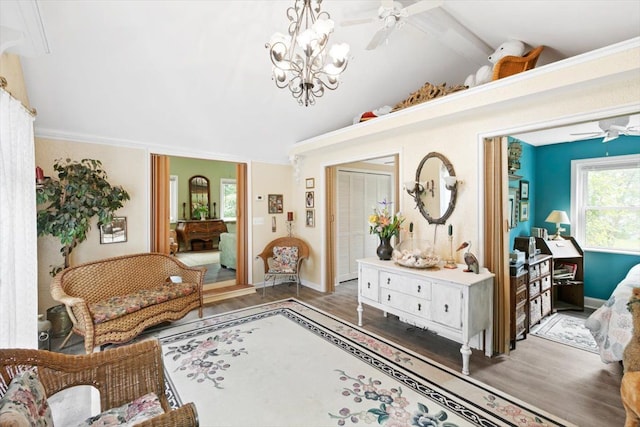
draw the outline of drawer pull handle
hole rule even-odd
[[[421,285],[418,285],[417,292],[420,293],[421,291]]]
[[[390,283],[391,280],[389,276],[387,279],[387,284],[391,284]]]
[[[419,303],[418,306],[418,311],[421,311],[421,303]]]
[[[389,293],[387,300],[388,301],[390,301],[391,297],[391,296]]]
[[[445,304],[444,307],[445,308],[445,312],[448,312],[448,308],[449,308],[448,304]]]
[[[370,282],[367,282],[367,287],[369,290],[371,286]]]

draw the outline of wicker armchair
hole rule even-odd
[[[134,344],[87,355],[69,355],[42,350],[24,349],[0,349],[0,390],[6,390],[13,377],[23,370],[37,365],[39,379],[49,397],[58,392],[77,385],[90,385],[96,387],[100,393],[101,411],[117,407],[132,401],[139,397],[152,392],[158,396],[165,413],[136,425],[141,426],[198,426],[197,412],[194,403],[186,404],[179,408],[172,410],[165,394],[165,386],[163,362],[160,344],[157,340],[146,340]]]
[[[73,333],[83,336],[86,353],[91,353],[95,347],[108,343],[127,343],[147,328],[168,321],[178,320],[194,309],[198,309],[199,317],[202,317],[202,286],[206,268],[202,267],[188,267],[176,258],[165,254],[155,253],[143,253],[109,258],[82,264],[65,269],[54,277],[51,284],[51,294],[54,299],[64,304],[73,324],[72,330],[63,343],[62,348]],[[90,309],[91,305],[114,298],[155,289],[163,285],[169,276],[181,276],[184,284],[197,284],[197,292],[160,302],[100,323],[94,322],[93,314]]]
[[[273,286],[277,278],[295,280],[296,284],[296,289],[297,295],[299,294],[300,276],[300,270],[303,260],[309,257],[309,247],[303,240],[293,237],[282,237],[274,240],[267,244],[263,251],[257,255],[256,259],[261,258],[264,264],[263,298],[265,294],[266,285],[269,280],[273,280]],[[287,268],[280,268],[274,261],[274,247],[297,247],[297,260],[295,260],[295,265],[287,266]]]

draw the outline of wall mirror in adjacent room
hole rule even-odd
[[[431,152],[424,157],[418,166],[416,173],[415,180],[420,190],[415,192],[414,197],[416,205],[423,216],[430,224],[444,224],[454,210],[457,194],[457,180],[453,166],[449,160],[441,153]]]
[[[196,212],[195,207],[198,206],[207,206],[207,216],[210,216],[210,194],[209,179],[200,175],[194,175],[189,180],[189,192],[191,212],[191,219],[199,219],[200,215]]]

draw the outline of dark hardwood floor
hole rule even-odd
[[[530,335],[524,340],[518,341],[516,350],[507,355],[501,355],[488,358],[480,350],[474,350],[470,363],[471,377],[579,426],[624,426],[624,415],[619,392],[622,369],[619,364],[604,364],[596,354]],[[460,345],[425,330],[411,327],[391,315],[384,317],[382,311],[365,305],[363,316],[363,328],[457,371],[461,369]],[[357,325],[357,281],[351,281],[338,286],[334,294],[326,294],[301,286],[297,299]],[[295,285],[280,284],[274,287],[268,287],[264,299],[261,288],[254,294],[230,299],[207,305],[204,310],[204,316],[217,314],[291,297],[297,298]],[[62,353],[80,353],[84,351],[81,337],[75,335]],[[176,323],[197,319],[197,311],[193,311],[184,319]],[[57,350],[62,338],[52,340],[52,348]]]
[[[603,364],[597,354],[573,348],[534,336],[528,336],[525,340],[519,341],[515,350],[508,355],[501,355],[488,358],[479,350],[473,350],[470,365],[471,377],[580,426],[624,426],[624,415],[619,392],[622,369],[619,364]],[[365,305],[363,317],[363,327],[368,330],[457,371],[461,369],[460,345],[424,330],[410,327],[392,315],[385,318],[380,310]],[[352,281],[338,286],[334,294],[324,294],[301,286],[298,299],[357,325],[357,283]],[[255,294],[219,302],[205,308],[205,314],[216,314],[290,297],[296,297],[295,286],[278,285],[267,289],[264,299],[261,290]]]

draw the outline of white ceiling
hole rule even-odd
[[[27,41],[6,50],[23,55],[22,63],[30,102],[38,111],[35,134],[77,140],[145,145],[174,154],[205,153],[210,157],[248,159],[286,163],[288,150],[296,142],[351,125],[353,118],[363,112],[399,102],[428,81],[432,83],[462,84],[466,76],[487,63],[486,55],[508,38],[521,39],[530,46],[546,45],[538,66],[640,36],[640,2],[636,0],[608,0],[490,1],[444,0],[443,10],[427,11],[409,18],[412,24],[397,30],[385,44],[372,51],[364,50],[380,23],[336,27],[331,42],[347,42],[351,48],[351,59],[338,90],[326,93],[313,107],[300,107],[286,89],[277,89],[271,78],[271,65],[265,45],[274,31],[286,32],[286,10],[294,0],[174,1],[34,1],[0,0],[1,47],[14,32],[27,32]],[[321,5],[337,23],[376,14],[380,0],[325,0]],[[45,33],[39,32],[28,12],[29,4],[37,6]],[[455,31],[455,21],[477,38]],[[446,15],[455,18],[443,24]],[[401,1],[406,6],[416,1]]]

